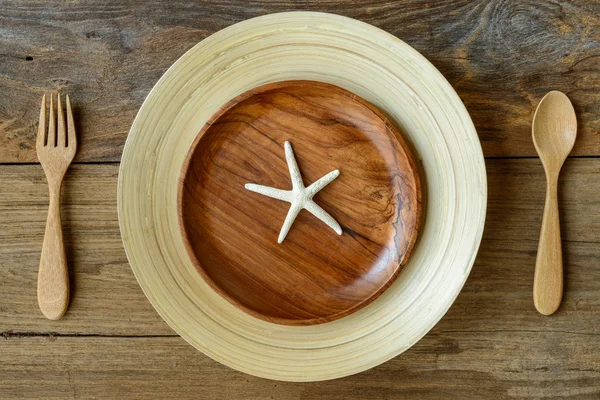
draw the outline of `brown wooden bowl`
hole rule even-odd
[[[421,213],[421,184],[416,163],[400,133],[378,109],[358,96],[331,84],[309,81],[287,81],[264,85],[240,95],[220,109],[204,126],[193,143],[183,166],[179,188],[179,219],[188,252],[198,271],[215,290],[239,308],[261,319],[286,325],[310,325],[335,320],[358,310],[373,301],[392,283],[409,257],[417,237]],[[251,183],[291,190],[291,182],[284,151],[284,141],[291,142],[306,187],[334,169],[339,169],[340,176],[315,195],[314,200],[342,226],[343,234],[339,236],[328,226],[305,210],[301,211],[282,244],[276,241],[290,204],[246,190],[244,184]]]

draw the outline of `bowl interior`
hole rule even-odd
[[[354,312],[372,301],[390,285],[408,259],[417,236],[421,212],[421,185],[414,159],[400,133],[380,111],[356,95],[333,85],[311,81],[286,81],[261,86],[239,96],[220,109],[203,127],[190,149],[182,170],[179,188],[179,219],[188,252],[197,270],[215,290],[239,308],[259,318],[280,324],[309,325],[331,321]],[[277,243],[279,232],[290,207],[289,203],[246,190],[244,185],[252,183],[288,190],[293,189],[283,146],[287,140],[291,143],[305,186],[309,185],[336,168],[341,175],[315,195],[314,201],[339,223],[343,232],[339,235],[309,212],[302,209],[282,244]]]

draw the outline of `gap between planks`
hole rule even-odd
[[[143,338],[167,338],[180,337],[175,333],[171,334],[149,335],[129,335],[107,334],[63,334],[55,332],[29,332],[25,331],[19,332],[7,331],[0,333],[0,337],[6,340],[10,339],[33,338],[112,338],[126,338],[130,339]],[[550,330],[546,329],[538,330],[522,330],[514,329],[500,330],[496,329],[484,330],[443,330],[430,333],[439,335],[460,333],[471,334],[506,333],[540,334],[539,333],[583,336],[590,336],[595,337],[600,336],[600,333],[586,332],[579,332],[559,330]]]
[[[55,332],[21,332],[8,331],[0,333],[0,336],[5,339],[42,337],[55,338],[61,337],[68,338],[79,338],[77,337],[86,338],[170,338],[180,336],[173,332],[173,334],[149,335],[129,335],[107,334],[63,334]]]
[[[517,160],[538,159],[539,157],[535,155],[531,156],[485,156],[484,159],[487,160]],[[71,165],[119,165],[120,161],[109,160],[107,161],[91,160],[93,161],[80,161],[72,162]],[[24,166],[39,165],[39,162],[0,162],[0,166]],[[568,156],[567,159],[600,159],[600,155],[576,155],[574,156]]]

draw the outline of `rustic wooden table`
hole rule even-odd
[[[600,3],[596,1],[367,1],[359,3],[349,0],[268,2],[251,0],[183,1],[0,1],[0,332],[0,398],[122,398],[291,399],[476,398],[600,398],[600,113]],[[249,17],[293,9],[328,11],[345,15],[376,25],[409,43],[440,69],[461,96],[477,127],[487,161],[489,185],[488,217],[479,255],[467,283],[449,312],[426,337],[400,356],[368,372],[335,381],[300,384],[274,382],[248,376],[218,364],[186,344],[157,315],[134,280],[121,243],[116,208],[116,189],[120,155],[129,128],[141,102],[164,71],[184,52],[211,33]],[[63,319],[54,323],[43,318],[36,303],[36,277],[48,201],[47,187],[42,169],[36,161],[34,141],[41,93],[59,90],[72,95],[81,149],[65,180],[63,217],[73,289],[71,307]],[[571,97],[579,118],[579,138],[560,178],[565,270],[565,297],[559,312],[550,318],[539,315],[532,305],[532,279],[544,197],[544,175],[530,138],[530,124],[537,102],[550,89],[562,90]]]

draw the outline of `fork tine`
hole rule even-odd
[[[66,129],[65,125],[64,112],[62,104],[60,92],[58,95],[58,105],[57,107],[58,123],[57,146],[62,147],[67,147],[66,136]]]
[[[68,139],[68,146],[76,148],[77,144],[76,135],[73,116],[69,97],[67,94],[66,98],[67,118],[68,129],[67,127]]]
[[[42,98],[39,121],[38,130],[36,141],[36,147],[43,147],[46,143],[46,98],[45,93]]]
[[[53,101],[53,96],[51,93],[50,98],[50,102],[49,123],[48,134],[47,145],[52,146],[56,146],[56,122],[54,106]]]

